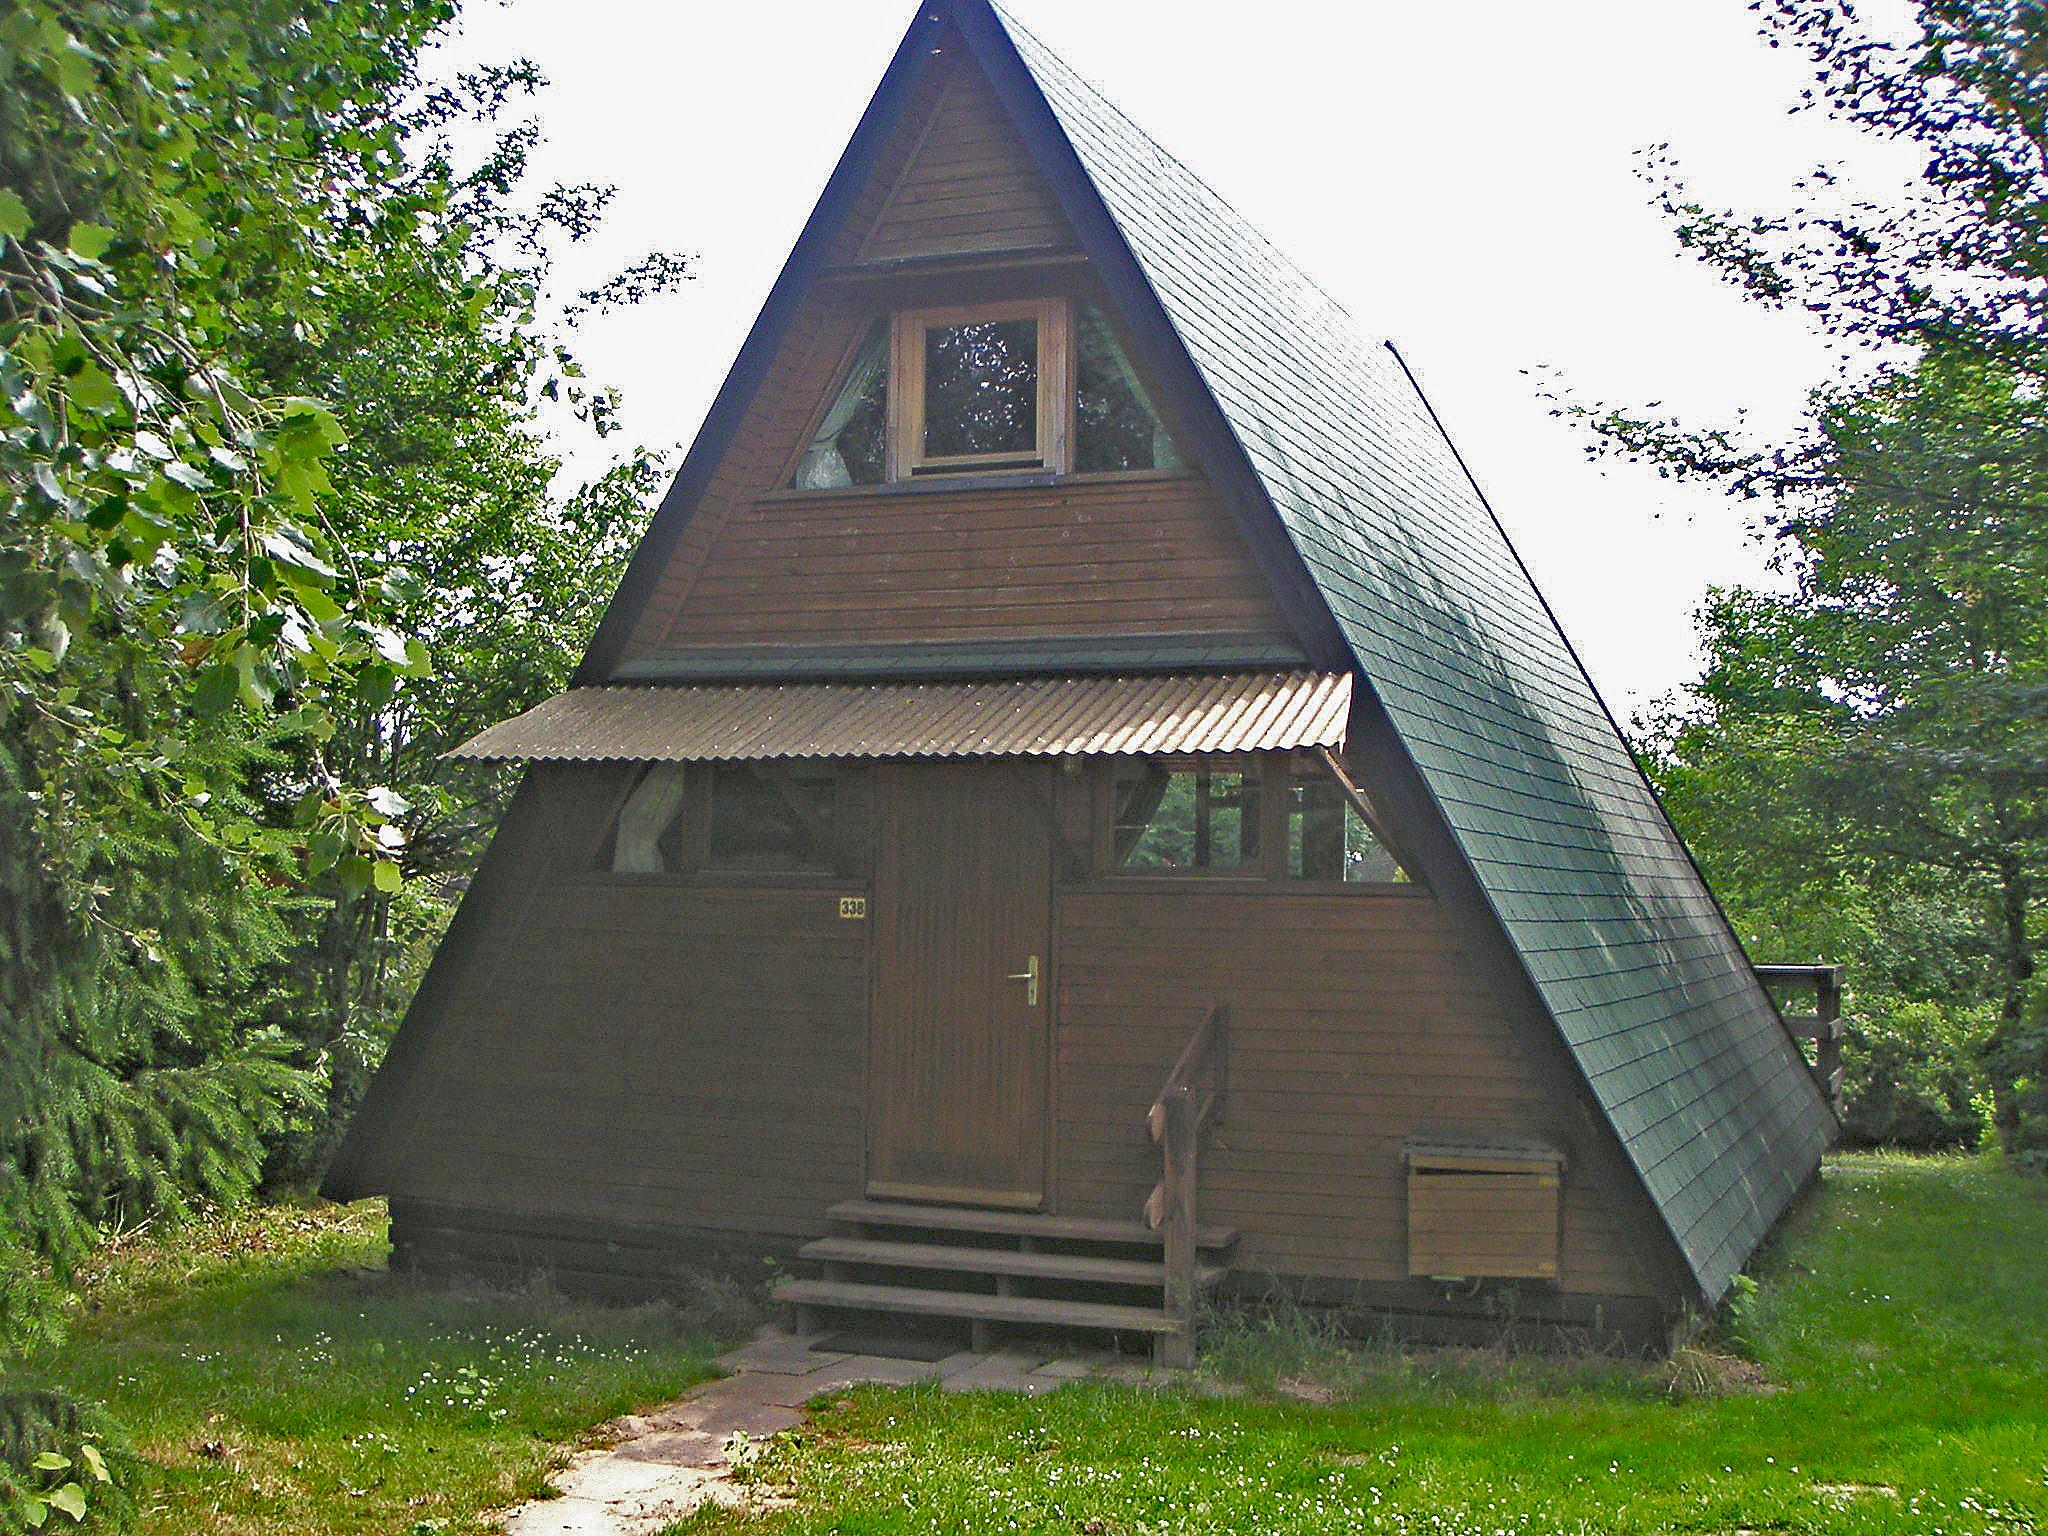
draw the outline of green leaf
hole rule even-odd
[[[69,397],[73,405],[96,414],[103,414],[121,406],[123,398],[112,377],[95,363],[89,362],[69,383]]]
[[[73,223],[67,242],[69,249],[74,253],[88,260],[98,261],[111,246],[115,238],[115,231],[108,227],[87,222]]]
[[[72,1464],[70,1458],[55,1452],[46,1451],[36,1455],[31,1464],[35,1470],[46,1471],[61,1471],[69,1468]]]
[[[28,208],[17,192],[11,187],[0,187],[0,237],[18,241],[26,235],[31,223]]]
[[[278,563],[330,580],[338,575],[334,567],[314,554],[297,532],[287,528],[263,534],[260,541],[265,551]]]
[[[47,1521],[49,1510],[49,1504],[34,1495],[27,1495],[23,1511],[23,1521],[29,1529],[40,1529]]]
[[[389,860],[379,860],[373,867],[373,882],[376,890],[382,893],[391,894],[398,892],[403,884],[402,874],[398,866]]]
[[[85,1443],[80,1446],[80,1457],[95,1479],[103,1483],[112,1481],[100,1449],[91,1443]]]
[[[47,1503],[69,1515],[76,1522],[82,1522],[86,1513],[86,1498],[82,1486],[75,1482],[67,1482],[46,1495]]]

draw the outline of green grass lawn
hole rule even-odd
[[[1140,1536],[1145,1533],[1394,1531],[1409,1536],[1538,1532],[2036,1533],[2048,1525],[2048,1186],[1980,1160],[1842,1157],[1765,1262],[1736,1328],[1747,1362],[1692,1350],[1670,1365],[1336,1349],[1312,1328],[1220,1331],[1209,1369],[1251,1386],[1239,1397],[1082,1383],[1041,1399],[868,1388],[820,1407],[805,1430],[772,1443],[751,1474],[775,1499],[755,1513],[706,1512],[688,1528],[704,1533],[1021,1531]],[[540,1490],[562,1447],[614,1414],[673,1395],[709,1373],[707,1333],[736,1311],[582,1308],[549,1296],[464,1291],[385,1275],[382,1212],[364,1207],[269,1210],[120,1245],[91,1280],[72,1340],[12,1373],[105,1401],[156,1469],[143,1528],[151,1533],[456,1533],[487,1529],[487,1512]]]
[[[2048,1186],[1981,1160],[1849,1156],[1831,1161],[1824,1183],[1760,1267],[1760,1287],[1736,1321],[1752,1370],[1693,1353],[1666,1367],[1364,1352],[1340,1359],[1311,1340],[1228,1338],[1229,1362],[1337,1402],[1315,1406],[1268,1393],[1233,1398],[1084,1384],[1036,1400],[868,1388],[819,1409],[807,1429],[773,1445],[754,1475],[791,1502],[755,1515],[707,1512],[686,1527],[694,1533],[1042,1531],[1128,1536],[1144,1533],[1391,1531],[1418,1536],[1535,1532],[2035,1533],[2048,1523]]]
[[[272,1208],[119,1245],[91,1278],[70,1341],[9,1372],[9,1386],[52,1385],[106,1403],[155,1472],[139,1495],[142,1530],[160,1536],[314,1533],[457,1533],[489,1529],[486,1512],[540,1491],[561,1447],[607,1417],[672,1396],[710,1374],[707,1332],[721,1312],[580,1307],[545,1294],[482,1293],[408,1281],[384,1274],[385,1224],[381,1206]]]

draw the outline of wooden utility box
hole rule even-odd
[[[1417,1138],[1404,1146],[1408,1211],[1408,1269],[1410,1276],[1449,1279],[1508,1278],[1554,1281],[1558,1280],[1561,1189],[1565,1160],[1561,1151],[1541,1144]]]

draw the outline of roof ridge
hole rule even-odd
[[[1371,345],[1365,327],[1351,311],[1255,223],[1197,172],[1169,151],[1110,96],[1071,65],[1062,54],[1024,24],[1001,0],[984,0],[1008,32],[1027,40],[1044,59],[1114,116],[1155,155],[1197,187],[1234,221],[1239,230],[1262,246],[1276,262],[1356,328],[1360,342]]]

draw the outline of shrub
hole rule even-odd
[[[1844,1036],[1844,1142],[1851,1146],[1888,1146],[1924,1150],[1974,1147],[1982,1132],[1988,1081],[1984,1064],[1984,1044],[1990,1032],[1987,1020],[1971,1010],[1945,1009],[1932,1003],[1899,1001],[1878,1005],[1847,1023]]]
[[[133,1525],[135,1508],[131,1490],[141,1463],[117,1447],[100,1413],[59,1394],[50,1392],[0,1392],[0,1536],[25,1536],[32,1531],[77,1526],[97,1534],[126,1531]],[[52,1522],[60,1513],[71,1519]]]

